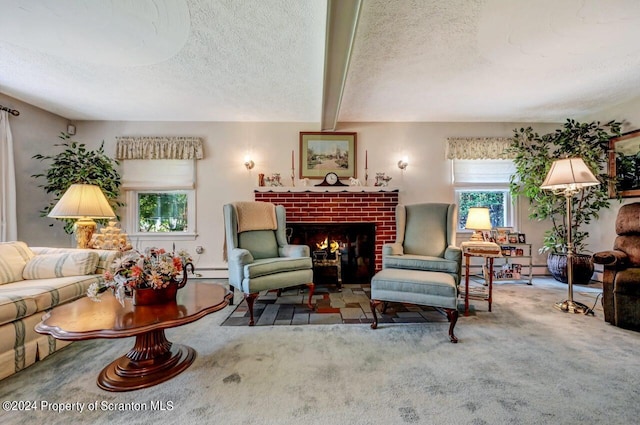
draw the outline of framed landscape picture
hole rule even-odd
[[[357,134],[349,132],[300,132],[300,157],[299,178],[322,179],[327,173],[332,172],[336,173],[340,177],[346,178],[351,177],[356,178],[356,154]]]
[[[617,184],[609,186],[609,195],[612,199],[618,195],[622,197],[635,197],[640,196],[640,130],[636,130],[610,140],[609,175],[617,180]]]

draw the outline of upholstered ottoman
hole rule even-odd
[[[393,302],[399,302],[431,306],[445,311],[450,324],[449,329],[449,335],[451,342],[455,343],[458,341],[453,332],[458,316],[457,304],[458,292],[454,278],[451,274],[416,270],[400,269],[394,269],[388,268],[376,273],[371,281],[371,308],[373,316],[372,330],[377,328],[377,320],[376,308],[382,302]]]

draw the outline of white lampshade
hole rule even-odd
[[[104,219],[117,217],[99,186],[87,184],[72,184],[50,212],[48,216],[54,218],[86,218],[84,217]]]
[[[477,230],[490,230],[492,227],[490,219],[489,208],[483,207],[471,207],[469,209],[465,226],[466,229]]]
[[[554,161],[541,187],[543,189],[555,190],[568,189],[578,190],[584,187],[601,184],[580,157],[563,159]]]

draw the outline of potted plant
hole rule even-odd
[[[547,264],[555,279],[566,283],[567,226],[571,226],[574,251],[574,283],[588,283],[593,273],[593,264],[590,255],[586,254],[586,240],[589,233],[583,228],[597,218],[600,210],[610,206],[608,188],[613,180],[607,172],[609,139],[620,135],[621,122],[611,121],[605,124],[598,122],[582,123],[568,119],[561,128],[551,133],[540,135],[533,131],[531,127],[515,129],[509,151],[514,157],[516,172],[511,176],[510,189],[512,196],[523,195],[529,200],[529,218],[533,220],[550,220],[551,228],[544,233],[543,244],[539,252],[549,252]],[[572,206],[572,223],[566,223],[566,198],[540,188],[554,160],[570,157],[580,157],[600,181],[601,185],[591,186],[583,189],[577,194]]]
[[[44,188],[45,192],[53,195],[53,199],[40,211],[40,215],[45,218],[70,186],[75,183],[84,183],[96,185],[100,187],[114,210],[123,205],[118,199],[121,183],[120,175],[117,169],[118,162],[104,153],[104,141],[97,150],[88,150],[84,144],[70,140],[71,136],[62,132],[59,137],[65,142],[53,145],[65,147],[63,151],[54,155],[45,155],[37,154],[32,157],[41,161],[50,160],[51,164],[45,173],[35,174],[31,177],[38,178],[44,177],[47,183],[39,186]],[[73,234],[74,219],[59,219],[65,221],[65,233]]]

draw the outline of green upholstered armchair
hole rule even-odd
[[[454,279],[457,286],[460,282],[461,276],[462,250],[455,246],[457,219],[457,205],[442,203],[425,203],[421,204],[405,205],[399,204],[396,208],[396,239],[395,243],[383,245],[383,268],[406,269],[449,273]]]
[[[314,290],[312,262],[308,245],[288,245],[285,234],[286,212],[284,207],[264,202],[237,202],[237,203],[223,205],[225,228],[225,249],[229,271],[229,282],[232,288],[236,288],[243,292],[250,314],[250,326],[254,325],[253,304],[261,291],[279,289],[307,284],[309,289],[308,308],[313,309],[311,302]]]

